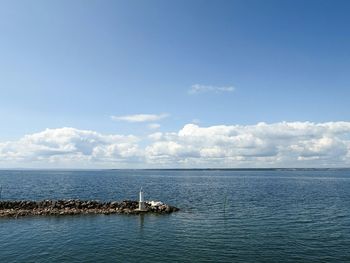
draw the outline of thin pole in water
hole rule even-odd
[[[0,185],[0,200],[2,197],[2,185]]]
[[[226,212],[226,205],[227,199],[227,195],[225,195],[224,204],[224,215]]]

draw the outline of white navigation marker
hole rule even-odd
[[[145,211],[146,209],[144,199],[144,195],[142,187],[141,188],[139,194],[139,210],[141,211]]]

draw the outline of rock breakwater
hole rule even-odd
[[[92,200],[75,200],[71,199],[69,200],[54,200],[32,201],[25,200],[19,201],[0,201],[0,217],[8,217],[37,216],[39,215],[44,216],[76,215],[87,214],[131,214],[148,213],[167,214],[180,210],[176,207],[158,202],[156,203],[159,205],[154,205],[154,202],[145,202],[145,211],[138,211],[138,201],[126,200],[119,202],[115,201],[111,202],[103,202]]]

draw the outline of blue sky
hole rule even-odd
[[[187,124],[194,123],[202,127],[221,125],[254,125],[260,122],[272,123],[289,122],[312,122],[317,123],[349,121],[350,89],[350,1],[259,1],[248,0],[236,1],[37,1],[0,1],[0,142],[15,141],[27,134],[35,134],[48,128],[55,129],[66,127],[108,134],[132,135],[142,137],[148,136],[151,130],[147,125],[157,123],[152,129],[161,132],[177,132]],[[110,118],[136,114],[149,114],[166,116],[156,121],[130,122]],[[190,93],[192,87],[199,87],[202,92]],[[140,145],[148,145],[143,140]]]

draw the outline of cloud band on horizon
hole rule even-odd
[[[345,167],[350,165],[350,122],[331,122],[323,123],[301,122],[281,122],[272,124],[260,123],[253,125],[223,125],[203,127],[193,124],[187,124],[177,132],[157,133],[151,135],[147,138],[141,138],[131,135],[102,134],[94,131],[82,130],[71,128],[47,129],[41,132],[27,135],[16,141],[0,142],[0,167],[8,168],[15,167],[67,167],[76,168],[85,167],[112,168],[140,168],[155,167],[162,168],[166,167],[175,168],[211,167],[220,168],[251,167]]]

